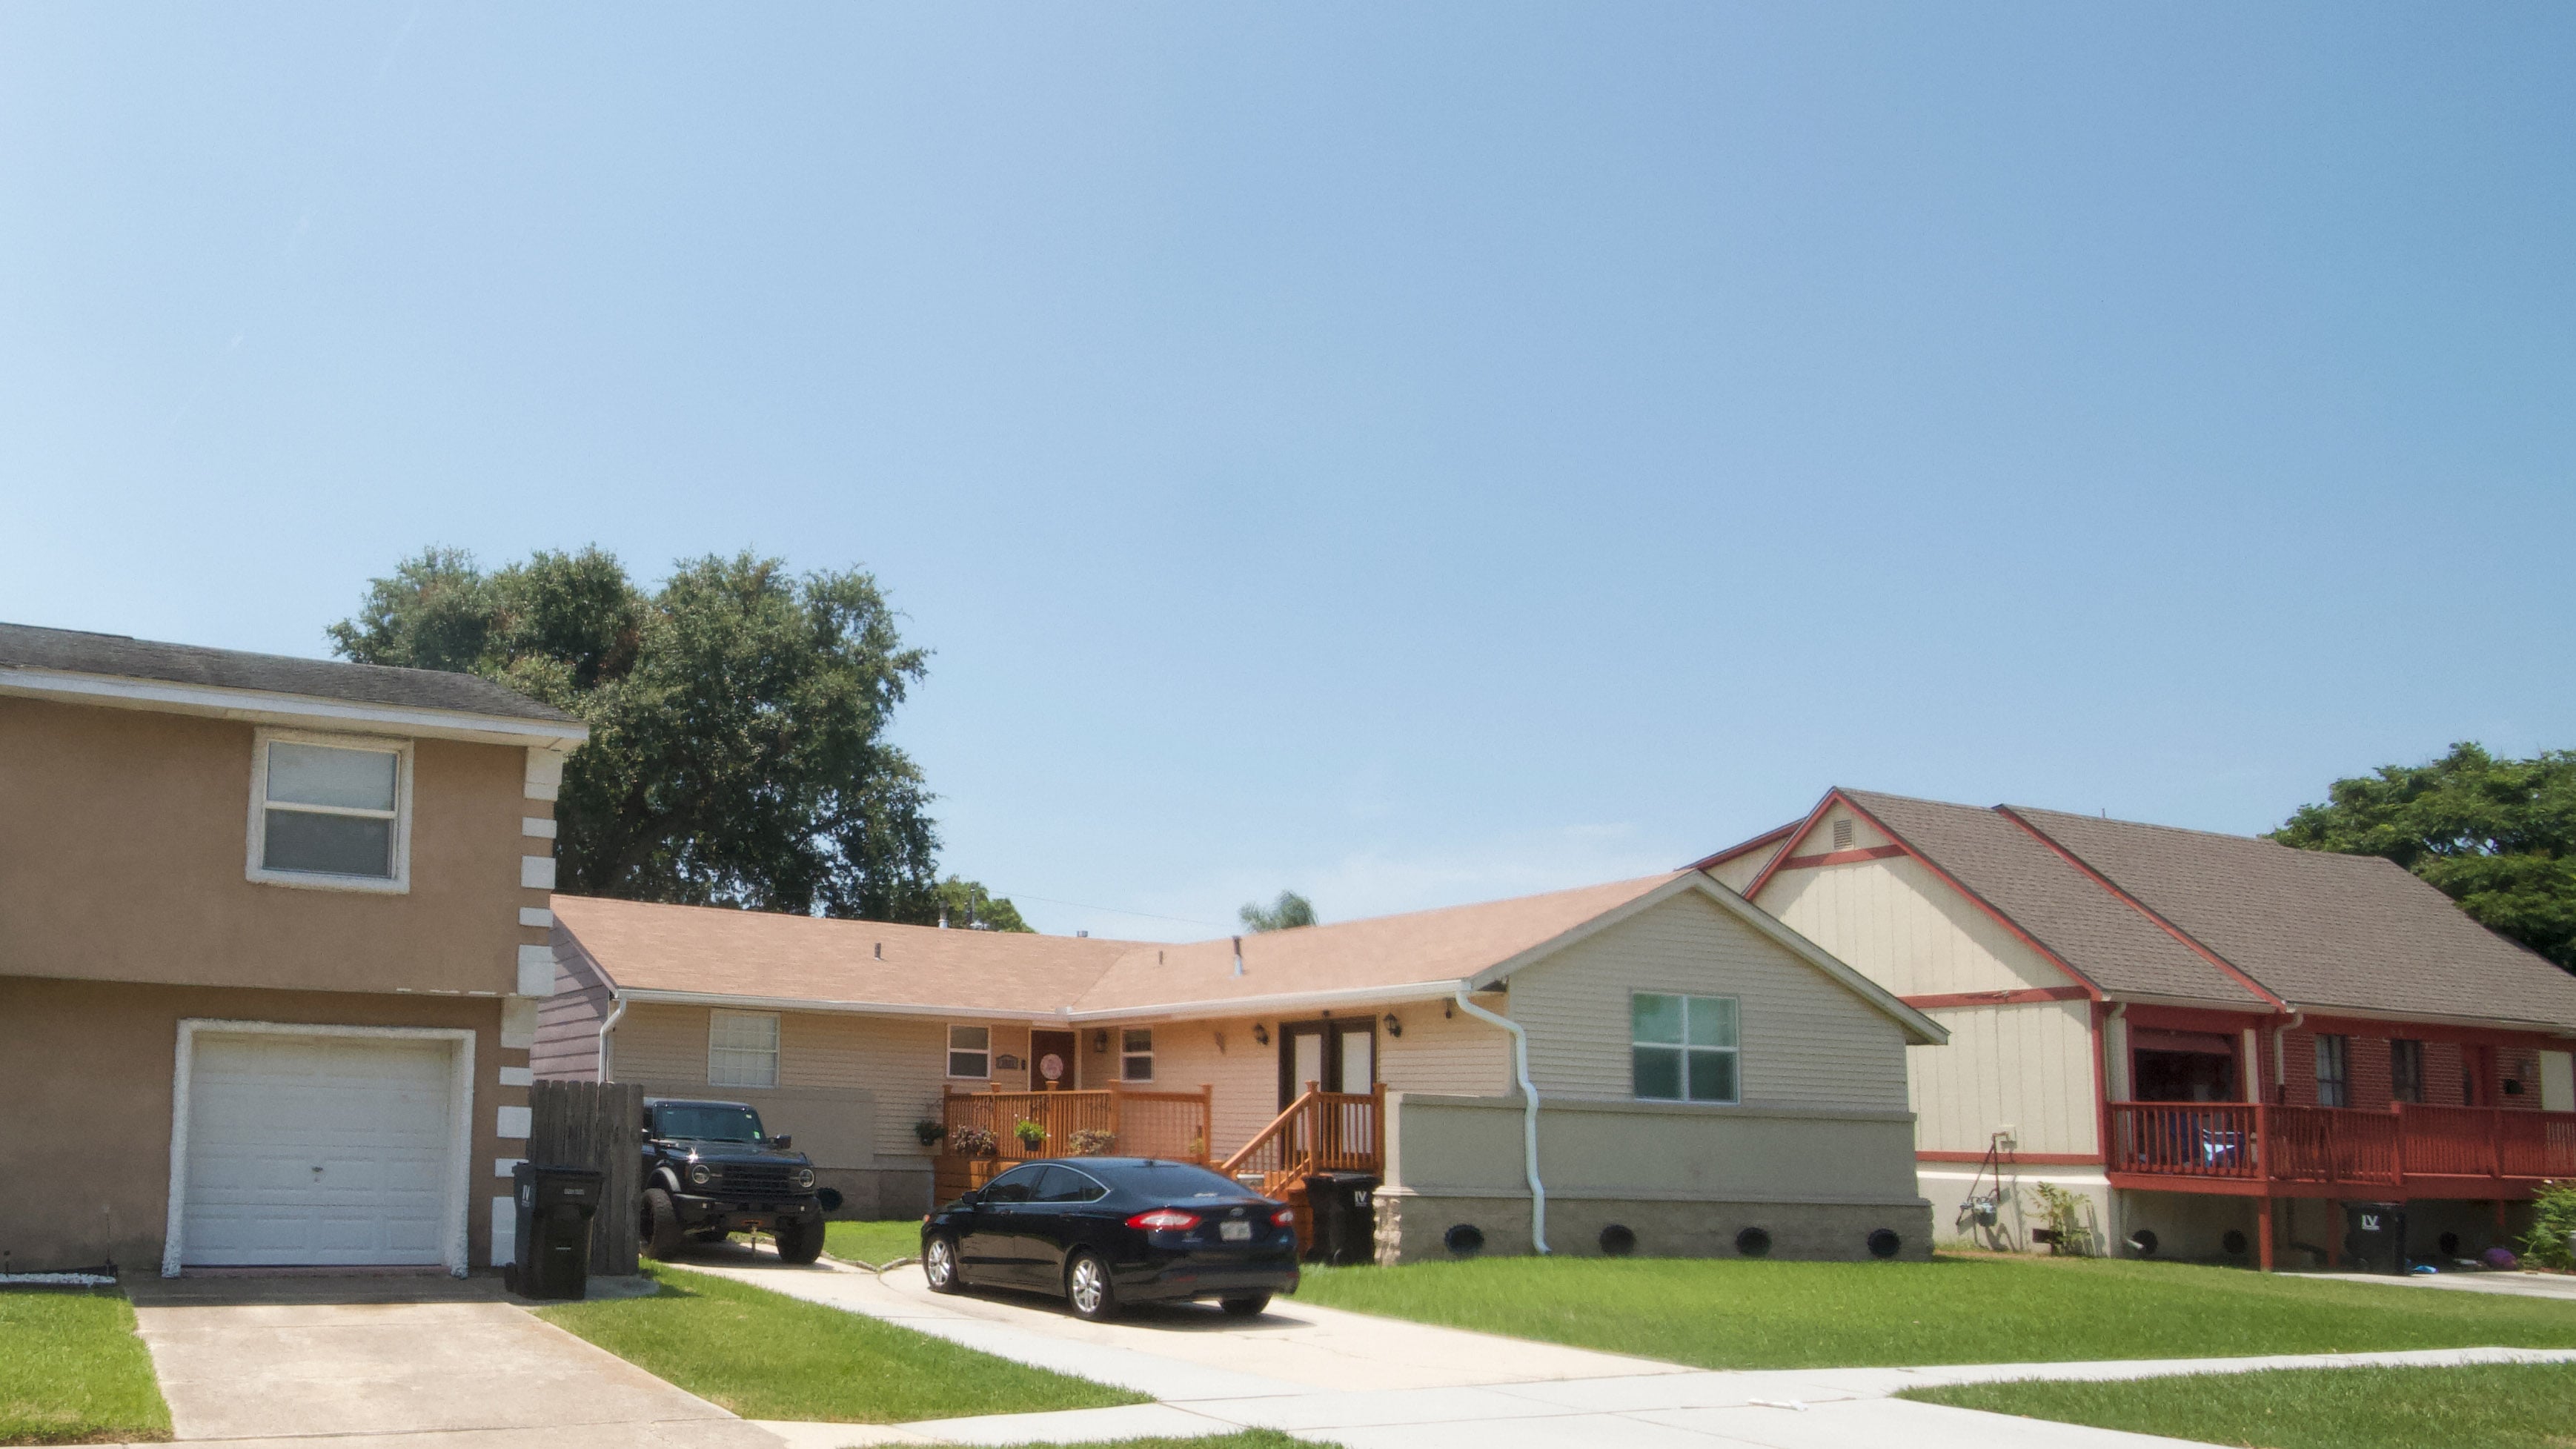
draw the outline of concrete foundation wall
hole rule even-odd
[[[1759,1227],[1771,1236],[1770,1257],[1791,1260],[1860,1261],[1872,1258],[1867,1239],[1881,1228],[1900,1237],[1899,1260],[1926,1261],[1932,1246],[1932,1211],[1921,1199],[1872,1204],[1645,1200],[1598,1197],[1562,1197],[1548,1194],[1548,1242],[1554,1256],[1602,1256],[1601,1235],[1613,1223],[1634,1234],[1634,1254],[1653,1257],[1737,1257],[1739,1233]],[[1528,1195],[1460,1197],[1380,1194],[1376,1201],[1378,1262],[1386,1265],[1451,1258],[1444,1241],[1452,1226],[1471,1223],[1483,1234],[1485,1255],[1517,1255],[1532,1252],[1530,1202]]]

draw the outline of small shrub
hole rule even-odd
[[[2576,1179],[2545,1183],[2534,1202],[2534,1221],[2521,1246],[2521,1257],[2528,1264],[2561,1270],[2576,1269],[2576,1250],[2571,1250],[2569,1234],[2576,1234]]]
[[[923,1119],[915,1123],[915,1131],[920,1143],[926,1147],[938,1144],[947,1134],[947,1128],[940,1122],[929,1119]]]
[[[1115,1135],[1105,1128],[1082,1128],[1074,1131],[1071,1135],[1069,1146],[1071,1153],[1078,1156],[1094,1156],[1107,1154],[1115,1144]]]
[[[950,1147],[955,1154],[970,1157],[982,1157],[994,1154],[998,1146],[998,1138],[991,1129],[968,1123],[955,1129],[946,1136]]]
[[[2052,1255],[2088,1256],[2091,1245],[2082,1200],[2064,1186],[2038,1181],[2027,1187],[2034,1197]]]
[[[1025,1150],[1035,1151],[1045,1142],[1047,1130],[1041,1123],[1024,1119],[1015,1123],[1012,1131]]]

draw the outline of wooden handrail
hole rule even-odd
[[[1228,1175],[1234,1175],[1257,1150],[1284,1132],[1313,1100],[1320,1096],[1317,1084],[1310,1082],[1306,1091],[1294,1100],[1240,1149],[1221,1164],[1218,1170]]]

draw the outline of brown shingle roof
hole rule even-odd
[[[2576,1025],[2576,976],[2478,924],[2437,889],[2384,858],[2301,850],[2264,840],[2020,807],[2009,808],[2161,916],[2295,1006]]]
[[[2239,1006],[2268,1007],[2254,992],[2110,894],[2012,820],[1993,810],[1856,790],[1837,791],[2108,993],[2185,998]]]
[[[1174,945],[1030,934],[933,928],[560,895],[553,898],[557,921],[620,988],[767,999],[1014,1012],[1115,1011],[1454,982],[1509,960],[1674,880],[1677,873],[1508,900],[1244,936],[1245,975],[1236,978],[1228,939]]]
[[[573,717],[502,686],[470,674],[386,667],[141,640],[127,636],[0,623],[0,669],[23,668],[253,691],[335,701],[456,712],[482,716],[570,723]]]

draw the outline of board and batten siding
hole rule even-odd
[[[1909,856],[1780,871],[1766,885],[1754,902],[1809,940],[1897,995],[1912,996],[2067,986],[2067,975],[1976,905]]]
[[[1984,1152],[1997,1131],[2011,1127],[2019,1153],[2095,1155],[2100,1151],[2090,1003],[2075,1000],[1927,1011],[1953,1034],[1946,1049],[1907,1054],[1919,1151]]]
[[[1532,1078],[1541,1094],[1615,1100],[1633,1097],[1630,997],[1636,992],[1734,996],[1740,1001],[1741,1095],[1746,1102],[1905,1110],[1907,1099],[1905,1040],[1898,1024],[1875,1006],[1702,895],[1687,892],[1668,899],[1525,968],[1512,979],[1508,1013],[1528,1031]]]

